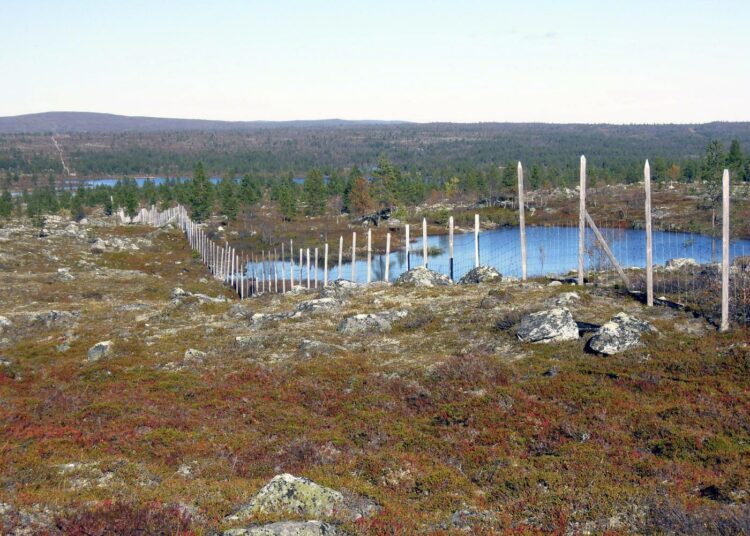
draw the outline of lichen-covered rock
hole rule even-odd
[[[652,326],[649,322],[632,317],[623,312],[616,315],[608,322],[601,326],[589,342],[589,348],[598,353],[605,355],[611,355],[625,351],[640,344],[640,338],[642,333],[653,330]]]
[[[340,492],[320,485],[308,479],[285,473],[276,476],[262,488],[258,492],[249,503],[243,506],[234,514],[227,519],[232,520],[241,520],[257,514],[291,514],[305,518],[331,517],[335,512],[344,506],[344,496]]]
[[[300,351],[303,356],[307,358],[316,357],[327,356],[338,353],[345,352],[345,348],[340,346],[320,341],[304,339],[302,339],[299,346]]]
[[[388,311],[380,313],[360,314],[345,318],[338,326],[338,331],[345,334],[382,333],[392,330],[392,323],[397,320],[407,316],[407,311],[397,311]]]
[[[678,270],[686,268],[690,268],[699,266],[698,262],[692,258],[675,258],[667,260],[665,266],[667,270]]]
[[[330,298],[339,299],[351,296],[359,287],[357,283],[344,279],[338,279],[331,282],[320,290],[320,298]]]
[[[578,303],[580,300],[580,295],[575,292],[564,292],[552,297],[548,300],[548,304],[559,307],[564,307],[572,305]]]
[[[177,287],[173,289],[171,293],[171,297],[173,300],[177,300],[191,296],[191,293],[190,293],[179,287]]]
[[[184,357],[184,361],[191,364],[198,364],[202,363],[207,355],[206,352],[201,351],[196,349],[191,348],[185,351]]]
[[[472,269],[468,272],[459,280],[459,284],[475,284],[491,282],[498,282],[502,280],[502,276],[494,267],[488,266],[479,266]]]
[[[579,338],[578,326],[567,308],[559,307],[555,308],[527,315],[522,318],[520,327],[517,333],[518,338],[523,342],[546,343],[571,340],[575,340]]]
[[[232,529],[224,531],[222,536],[343,536],[345,533],[328,523],[316,521],[285,521],[263,525],[246,528]]]
[[[114,344],[111,340],[99,342],[93,346],[88,350],[87,357],[88,362],[94,362],[98,361],[103,358],[107,357],[111,354],[113,350]]]
[[[7,317],[0,315],[0,333],[2,333],[11,328],[13,324],[12,323]]]
[[[448,286],[453,284],[449,277],[422,266],[412,269],[400,275],[394,284],[401,286],[428,287],[443,286]]]
[[[105,241],[100,238],[97,238],[94,243],[90,247],[90,252],[98,254],[103,253],[107,250],[107,245]]]
[[[32,314],[30,321],[36,324],[43,324],[47,327],[57,324],[61,324],[73,321],[81,314],[77,312],[51,310],[48,311]]]
[[[297,311],[301,312],[312,313],[314,312],[331,310],[335,309],[339,306],[339,302],[334,297],[325,297],[301,302],[297,307]]]

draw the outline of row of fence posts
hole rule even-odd
[[[298,263],[295,268],[295,256],[294,241],[290,239],[288,256],[283,242],[280,249],[261,251],[259,257],[254,254],[238,254],[236,249],[226,243],[222,246],[211,239],[203,228],[192,220],[183,206],[179,205],[160,212],[155,207],[143,208],[132,221],[155,226],[161,226],[175,222],[185,235],[191,248],[198,253],[201,261],[213,275],[233,288],[241,299],[267,292],[287,292],[295,287],[318,288],[319,280],[319,248],[298,248]],[[373,282],[373,267],[372,230],[368,228],[366,250],[366,280],[368,284]],[[352,233],[350,256],[351,269],[350,276],[352,281],[357,281],[357,231]],[[449,219],[449,256],[450,278],[454,280],[454,220],[452,215]],[[429,255],[427,220],[423,217],[422,226],[422,265],[427,268]],[[391,232],[387,232],[386,239],[383,280],[390,281]],[[479,246],[480,219],[477,213],[474,219],[475,267],[480,265]],[[329,284],[329,243],[324,243],[323,248],[323,287]],[[339,237],[337,277],[343,278],[344,247],[344,236]],[[410,224],[404,226],[407,269],[411,269]],[[289,270],[287,275],[287,261]]]
[[[278,249],[261,251],[259,257],[252,253],[239,255],[227,242],[222,246],[214,242],[201,227],[191,220],[183,206],[179,205],[161,212],[154,207],[143,208],[134,220],[159,227],[176,220],[193,248],[214,276],[232,286],[241,299],[267,292],[285,292],[295,287],[294,242],[289,240],[289,273],[287,279],[285,243],[280,244],[281,258],[277,257]],[[586,208],[587,166],[585,156],[580,156],[579,214],[579,236],[577,284],[584,285],[586,238],[586,226],[590,227],[627,288],[630,282]],[[729,329],[728,301],[729,297],[729,256],[730,172],[725,168],[722,179],[722,261],[721,266],[722,282],[721,331]],[[647,159],[644,166],[646,252],[646,300],[648,306],[653,306],[653,251],[651,205],[651,176],[649,163]],[[318,288],[319,248],[312,248],[313,260],[310,248],[299,248],[298,276],[296,280],[298,287],[306,281],[306,288]],[[518,162],[517,170],[521,268],[521,280],[527,280],[527,253],[526,246],[524,173],[522,163]],[[454,218],[450,215],[448,224],[449,242],[449,277],[454,281]],[[474,214],[474,267],[480,266],[480,216]],[[367,230],[366,283],[372,283],[372,230]],[[351,281],[357,281],[357,231],[352,233],[351,250]],[[422,218],[422,264],[427,268],[429,254],[427,220]],[[391,232],[387,232],[386,239],[385,266],[383,280],[390,281]],[[326,242],[323,247],[323,287],[329,283],[329,246]],[[404,226],[407,270],[411,270],[411,247],[410,224]],[[337,277],[342,278],[344,237],[339,237]],[[251,274],[247,273],[247,265],[252,265]]]

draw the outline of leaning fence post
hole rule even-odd
[[[371,284],[372,268],[372,236],[371,229],[368,229],[367,242],[367,284]]]
[[[351,271],[351,277],[352,281],[356,283],[356,232],[353,232],[352,238]]]
[[[578,260],[578,273],[577,282],[581,287],[584,283],[584,263],[586,222],[585,218],[586,210],[586,159],[583,154],[580,158],[580,174],[579,197],[579,237]]]
[[[526,245],[525,222],[525,203],[524,180],[522,164],[519,160],[517,169],[518,181],[519,224],[520,238],[521,262],[521,275],[524,282],[527,278],[527,254]]]
[[[449,271],[450,279],[454,281],[454,217],[450,215],[449,220]]]
[[[644,166],[645,203],[645,220],[646,242],[646,284],[647,306],[653,306],[654,301],[653,292],[653,253],[652,230],[651,197],[651,182],[650,165],[647,159]]]
[[[405,249],[406,255],[407,271],[411,270],[410,265],[410,228],[409,224],[405,224]]]
[[[480,263],[479,246],[479,239],[480,219],[479,214],[475,214],[474,236],[475,254],[475,267],[479,267]]]
[[[730,178],[728,169],[724,169],[722,180],[722,199],[723,205],[722,226],[723,230],[722,235],[722,295],[721,322],[720,331],[727,331],[729,328],[729,255],[730,223]]]
[[[422,238],[423,260],[423,266],[426,268],[428,264],[428,257],[427,234],[427,227],[426,218],[423,218],[422,227]]]
[[[391,235],[389,231],[386,235],[386,245],[385,264],[384,281],[389,282],[389,271],[390,257]]]
[[[327,241],[324,245],[324,280],[323,285],[324,287],[328,285],[328,263],[329,247]]]

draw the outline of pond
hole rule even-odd
[[[527,255],[527,273],[529,277],[545,275],[561,275],[577,269],[578,257],[578,227],[569,226],[526,226]],[[656,266],[674,258],[692,258],[701,263],[717,262],[721,254],[721,239],[693,233],[653,231],[653,259]],[[480,264],[494,266],[502,275],[521,277],[520,236],[519,227],[506,227],[482,232],[479,236]],[[601,231],[618,261],[625,268],[644,268],[646,263],[645,244],[645,231],[633,229],[602,228]],[[465,233],[454,236],[454,279],[458,279],[474,266],[474,233]],[[406,270],[423,264],[422,242],[421,238],[412,241],[409,262],[403,249],[390,254],[389,280],[393,281]],[[433,253],[428,259],[428,268],[450,276],[448,235],[428,237],[428,247]],[[598,247],[592,231],[587,228],[586,265],[587,270],[611,268],[602,250]],[[329,243],[329,280],[340,278],[352,279],[352,264],[344,261],[340,275],[338,271],[338,240]],[[373,252],[372,281],[384,280],[385,256],[383,252]],[[730,245],[730,258],[750,255],[750,240],[733,240]],[[367,274],[366,254],[358,250],[354,278],[361,283],[366,282]],[[295,283],[299,277],[299,249],[295,253]],[[345,256],[351,247],[351,235],[344,237]],[[322,247],[320,247],[320,267],[317,278],[322,280]],[[367,237],[358,233],[358,247],[362,246]],[[289,275],[288,256],[284,272]],[[249,264],[249,275],[253,264]]]

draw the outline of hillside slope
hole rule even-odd
[[[322,513],[336,534],[498,534],[669,532],[740,533],[750,527],[750,375],[748,332],[720,334],[703,321],[666,308],[649,309],[607,287],[547,286],[546,281],[415,288],[376,285],[331,295],[322,302],[313,290],[236,302],[192,255],[178,230],[112,226],[111,220],[93,217],[87,226],[52,218],[46,237],[18,221],[0,230],[0,289],[0,533],[34,529],[50,534],[96,534],[103,527],[146,527],[153,533],[197,533],[307,517],[304,496],[293,513],[273,507],[236,520],[226,518],[256,496],[256,504],[280,504],[263,485],[282,472],[302,476],[330,489],[325,496],[338,505],[342,497],[358,497],[359,520],[336,508]],[[589,334],[572,341],[543,344],[521,343],[516,336],[519,320],[527,313],[564,303],[577,321],[600,324],[621,311],[652,323],[659,331],[643,337],[643,345],[608,358],[585,351]],[[339,329],[343,320],[357,313],[405,312],[386,329],[354,333]],[[112,346],[91,355],[91,347],[108,340]],[[92,250],[96,237],[107,243]]]

